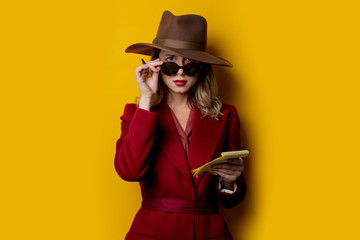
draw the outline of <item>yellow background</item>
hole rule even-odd
[[[0,6],[1,42],[0,46],[1,160],[1,221],[0,239],[89,239],[108,240],[123,239],[140,204],[139,184],[125,182],[118,177],[113,166],[115,143],[120,134],[120,118],[125,104],[132,101],[138,93],[133,71],[141,62],[141,55],[123,53],[126,46],[136,42],[151,42],[155,36],[162,12],[167,9],[177,15],[193,13],[205,16],[208,21],[208,51],[232,61],[234,68],[215,68],[219,83],[220,95],[224,101],[237,106],[242,121],[245,143],[251,154],[246,160],[249,185],[248,197],[242,205],[224,213],[235,239],[253,240],[286,239],[359,239],[359,133],[359,7],[356,1],[309,1],[268,0],[236,1],[142,1],[8,1]]]

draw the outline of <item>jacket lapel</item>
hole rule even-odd
[[[190,144],[188,155],[188,159],[191,170],[195,169],[212,160],[221,141],[228,116],[227,112],[220,116],[220,121],[219,121],[205,117],[203,118],[200,110],[196,109],[194,115],[194,119]],[[194,179],[195,186],[198,186],[204,175],[204,172]]]
[[[220,117],[220,121],[215,120],[207,117],[202,117],[200,110],[195,109],[189,150],[187,159],[184,150],[169,108],[166,102],[161,104],[156,110],[154,111],[160,113],[160,137],[161,135],[160,146],[161,150],[166,154],[168,158],[189,182],[197,187],[200,182],[203,178],[205,174],[203,173],[193,179],[191,172],[192,169],[195,169],[212,160],[213,158],[219,156],[214,156],[219,145],[223,140],[222,138],[228,117],[228,112],[223,113]]]
[[[160,134],[161,138],[160,143],[160,148],[164,153],[172,162],[175,166],[189,182],[193,185],[192,175],[190,169],[181,140],[179,136],[169,108],[167,103],[162,103],[155,111],[160,113],[161,117],[160,118]]]

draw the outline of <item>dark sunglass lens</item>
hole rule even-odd
[[[177,73],[179,69],[179,66],[177,64],[170,62],[164,62],[161,66],[161,70],[164,74],[168,75],[172,75]]]
[[[200,70],[200,64],[196,63],[188,63],[190,64],[186,64],[183,68],[185,73],[190,76],[195,76]]]

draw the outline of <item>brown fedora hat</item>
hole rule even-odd
[[[157,33],[157,35],[152,44],[146,43],[137,43],[130,46],[124,51],[128,53],[135,53],[147,55],[151,55],[154,49],[154,48],[171,52],[174,54],[186,57],[191,59],[210,64],[232,67],[232,64],[226,60],[212,55],[206,51],[207,33],[207,23],[205,18],[201,16],[191,14],[187,15],[175,16],[169,11],[164,11]]]

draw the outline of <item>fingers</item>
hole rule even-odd
[[[242,166],[231,166],[233,167],[229,169],[225,168],[214,168],[214,165],[213,167],[213,172],[218,175],[222,177],[224,180],[224,181],[232,183],[232,182],[236,181],[237,178],[240,177],[244,169],[244,167]]]
[[[228,172],[225,170],[214,170],[215,174],[216,174],[222,177],[223,179],[223,181],[230,183],[234,183],[239,176],[240,178],[241,172]]]
[[[213,168],[213,170],[214,172],[219,175],[223,177],[234,179],[238,178],[242,173],[244,169],[244,167],[240,167],[238,168],[231,169],[221,168],[217,168],[219,169]]]
[[[244,160],[241,158],[236,158],[232,159],[228,159],[227,162],[230,163],[237,165],[243,165]]]
[[[146,78],[148,76],[149,72],[149,66],[145,65],[142,65],[138,67],[135,71],[137,79],[140,78]]]
[[[238,169],[227,169],[221,168],[223,169],[213,169],[214,172],[219,173],[230,175],[236,175],[236,177],[240,176],[242,172],[245,169],[242,167]]]
[[[238,158],[236,159],[229,159],[226,163],[216,164],[212,166],[214,173],[222,177],[225,182],[232,183],[236,181],[236,180],[242,173],[244,171],[243,160],[242,158]]]
[[[240,167],[244,166],[243,165],[243,159],[239,158],[240,159],[230,159],[226,161],[228,162],[224,163],[216,164],[212,166],[215,169],[223,168],[226,169],[232,169]]]
[[[243,161],[241,158],[239,159],[231,159],[227,161],[229,162],[218,164],[216,164],[212,166],[213,171],[217,174],[221,176],[230,181],[231,179],[231,181],[239,177],[244,170]]]
[[[154,60],[153,60],[141,65],[135,70],[136,76],[136,80],[140,91],[140,95],[148,98],[151,99],[152,97],[156,92],[158,88],[158,81],[160,69],[163,63],[159,58]]]
[[[161,66],[163,63],[159,58],[154,60],[153,60],[139,66],[135,71],[137,80],[142,82],[143,81],[144,81],[153,75],[153,73],[157,73],[153,76],[157,78],[161,68]]]
[[[154,72],[159,72],[160,70],[160,68],[163,63],[160,59],[161,58],[157,58],[157,59],[147,62],[144,64],[142,64],[148,67]]]

